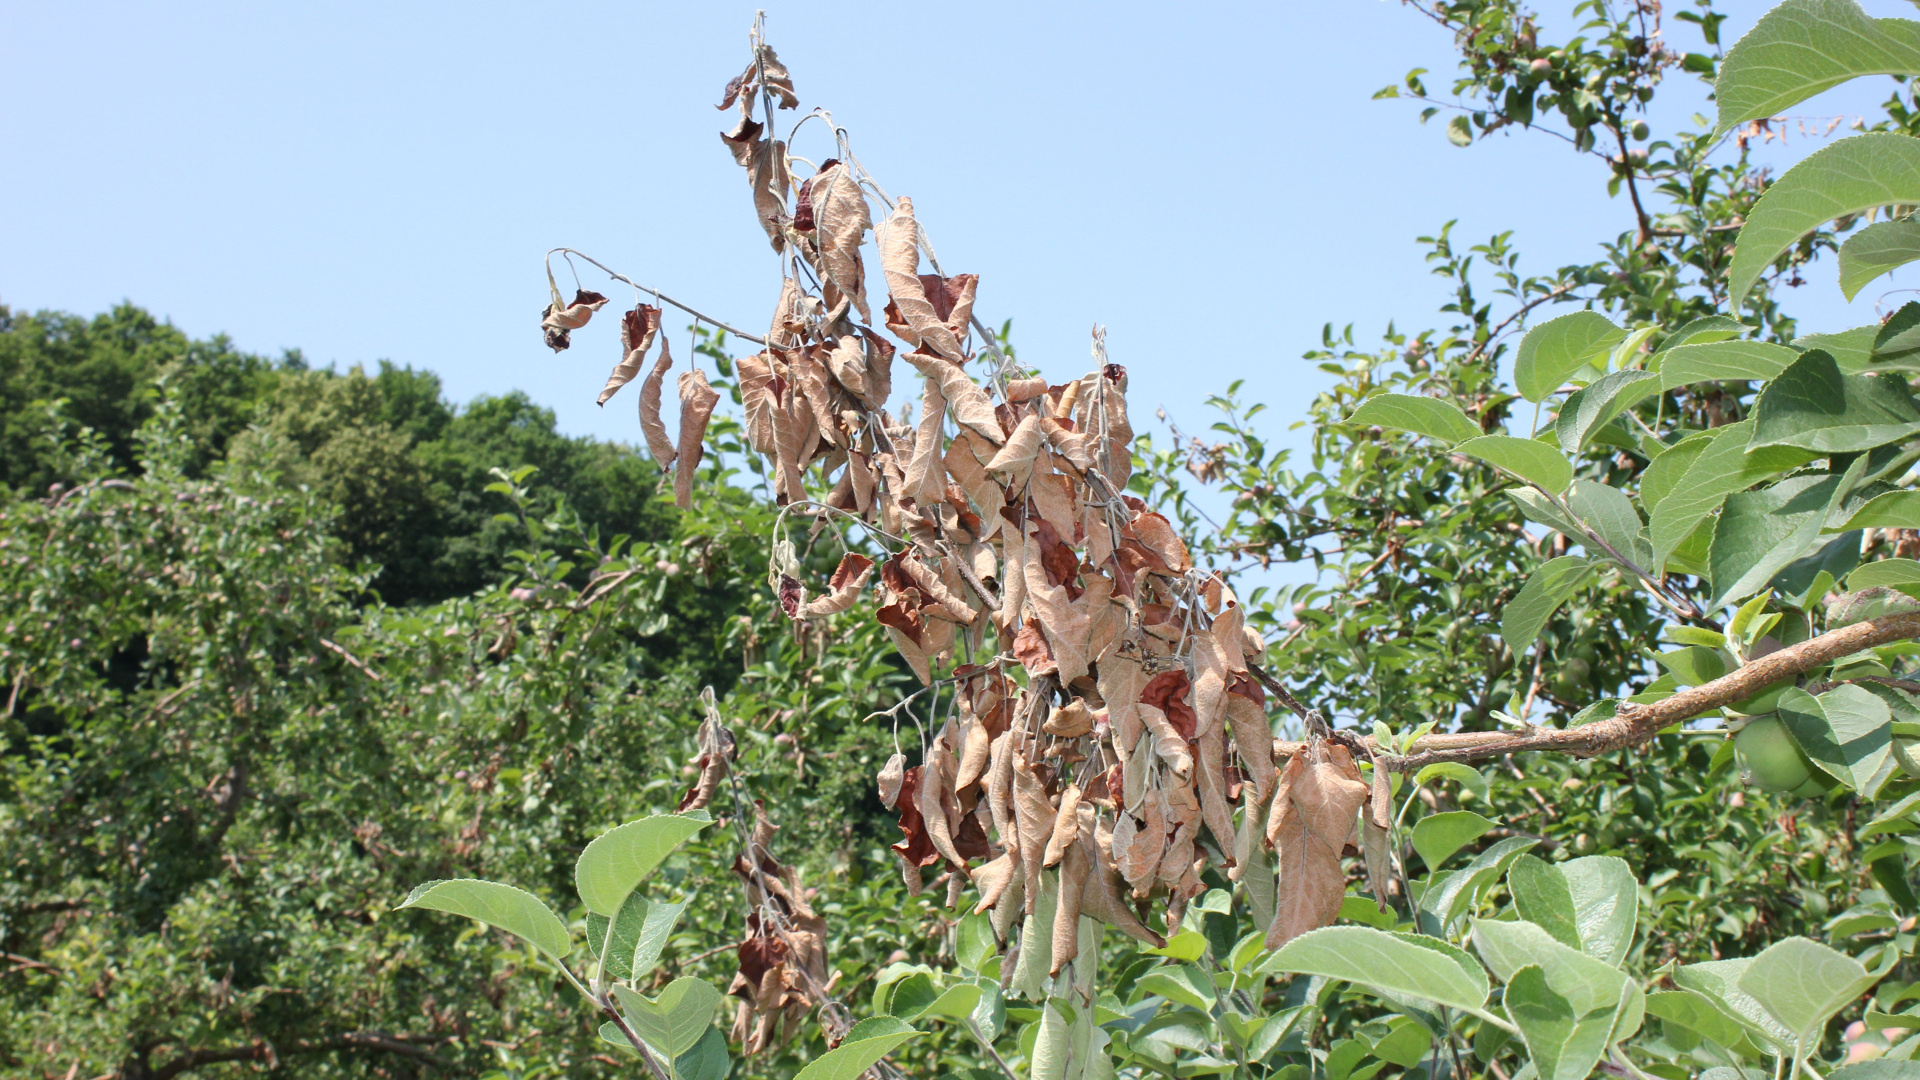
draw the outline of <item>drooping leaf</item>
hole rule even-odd
[[[1553,989],[1541,967],[1529,964],[1515,972],[1507,984],[1503,1002],[1529,1052],[1531,1063],[1541,1080],[1585,1080],[1606,1050],[1621,1003],[1618,999],[1584,1009]]]
[[[1768,188],[1754,206],[1740,232],[1728,274],[1728,306],[1735,310],[1772,262],[1807,233],[1836,218],[1887,205],[1920,203],[1920,139],[1888,133],[1871,133],[1839,140],[1797,163]],[[1845,0],[1821,0],[1829,4]]]
[[[1434,916],[1442,927],[1449,926],[1466,913],[1488,890],[1504,876],[1513,861],[1540,843],[1537,838],[1525,836],[1510,836],[1499,841],[1477,855],[1461,870],[1448,876],[1420,897],[1420,907]]]
[[[713,820],[706,811],[691,811],[685,814],[655,815],[618,826],[588,844],[576,864],[575,883],[582,900],[589,910],[604,915],[615,915],[633,889],[674,850]]]
[[[1417,785],[1429,785],[1438,780],[1453,780],[1461,784],[1463,789],[1484,801],[1488,798],[1489,785],[1485,775],[1478,770],[1459,762],[1438,762],[1422,768],[1414,777]]]
[[[1920,223],[1908,218],[1875,222],[1849,237],[1842,245],[1838,254],[1840,285],[1843,295],[1850,301],[1872,280],[1920,258]]]
[[[1819,538],[1820,530],[1864,470],[1868,458],[1857,456],[1845,475],[1813,474],[1791,477],[1770,487],[1729,495],[1714,529],[1710,560],[1715,607],[1743,599],[1765,587],[1777,572],[1798,559]]]
[[[1390,993],[1406,995],[1461,1009],[1478,1010],[1484,1006],[1490,988],[1484,969],[1466,953],[1439,939],[1424,935],[1388,932],[1360,926],[1334,926],[1312,931],[1293,940],[1261,964],[1261,971],[1309,974],[1356,983]]]
[[[1689,344],[1700,344],[1722,341],[1740,336],[1752,328],[1734,318],[1724,315],[1712,315],[1693,319],[1671,332],[1654,352],[1656,357],[1670,350]]]
[[[1577,454],[1600,429],[1647,396],[1662,388],[1662,374],[1644,370],[1624,370],[1611,373],[1568,396],[1556,419],[1556,435],[1563,450],[1569,454]]]
[[[1920,414],[1902,378],[1881,374],[1846,375],[1831,355],[1817,350],[1804,353],[1763,389],[1754,406],[1754,430],[1749,450],[1770,446],[1794,446],[1825,453],[1862,451],[1909,437],[1920,430]]]
[[[1855,373],[1868,369],[1872,364],[1873,343],[1883,327],[1878,323],[1838,332],[1808,335],[1794,340],[1790,347],[1803,351],[1821,350],[1834,357],[1843,372]]]
[[[1789,366],[1800,354],[1787,346],[1761,341],[1722,341],[1717,343],[1685,345],[1664,352],[1659,370],[1661,389],[1671,389],[1706,381],[1764,381],[1775,377]]]
[[[1408,431],[1433,438],[1448,446],[1481,436],[1482,430],[1453,403],[1430,397],[1389,393],[1381,393],[1368,398],[1346,419],[1345,423],[1375,425],[1385,428]]]
[[[1516,654],[1522,653],[1533,644],[1555,610],[1583,584],[1595,568],[1594,564],[1578,556],[1563,556],[1550,561],[1534,571],[1520,591],[1507,605],[1502,614],[1501,636]]]
[[[1691,990],[1679,990],[1647,994],[1646,1011],[1669,1024],[1679,1024],[1725,1048],[1731,1048],[1743,1040],[1744,1030],[1708,998]]]
[[[1672,978],[1677,985],[1702,996],[1743,1029],[1761,1047],[1779,1051],[1792,1050],[1793,1034],[1737,983],[1754,958],[1735,959],[1684,965],[1674,971]]]
[[[1852,0],[1787,0],[1770,9],[1724,56],[1715,88],[1719,111],[1714,135],[1724,135],[1740,123],[1781,114],[1803,100],[1850,79],[1863,76],[1920,73],[1920,27],[1905,20],[1871,18]]]
[[[1472,811],[1450,811],[1423,817],[1415,824],[1412,834],[1413,845],[1430,872],[1439,869],[1454,853],[1497,826],[1496,822]]]
[[[702,979],[681,976],[664,988],[656,998],[649,998],[617,983],[612,989],[628,1024],[643,1041],[669,1059],[676,1059],[696,1046],[711,1026],[714,1015],[724,996],[717,988]]]
[[[1461,443],[1453,448],[1454,452],[1477,458],[1538,486],[1550,493],[1558,494],[1566,488],[1573,478],[1573,464],[1549,444],[1535,440],[1499,435],[1484,435]]]
[[[1527,401],[1539,403],[1558,390],[1570,376],[1606,354],[1627,337],[1628,333],[1597,312],[1580,310],[1534,326],[1524,337],[1518,349],[1514,372],[1515,384]]]
[[[1199,967],[1189,964],[1176,964],[1153,968],[1139,978],[1134,985],[1141,990],[1204,1011],[1210,1011],[1215,1003],[1214,987],[1210,977]]]
[[[418,907],[448,912],[481,921],[518,936],[555,959],[567,956],[572,946],[566,927],[547,905],[530,893],[509,885],[476,879],[454,879],[429,882],[416,887],[398,908]]]
[[[838,1047],[825,1053],[811,1062],[796,1075],[795,1080],[857,1080],[871,1067],[903,1042],[923,1033],[895,1017],[878,1015],[857,1023]]]
[[[1566,499],[1567,508],[1608,546],[1603,548],[1579,536],[1575,536],[1593,559],[1611,558],[1614,553],[1642,568],[1647,568],[1652,558],[1651,547],[1642,534],[1643,524],[1629,497],[1618,488],[1582,478],[1573,482]]]

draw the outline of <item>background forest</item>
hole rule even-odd
[[[417,883],[457,877],[511,882],[544,897],[577,932],[599,917],[573,901],[575,861],[593,838],[626,820],[673,811],[700,777],[705,687],[738,742],[717,819],[662,865],[648,890],[686,904],[647,992],[689,975],[726,987],[752,929],[733,868],[739,826],[758,802],[824,931],[832,997],[854,1017],[901,1012],[898,995],[968,985],[1000,959],[983,919],[949,907],[945,875],[911,891],[890,848],[902,835],[874,785],[890,754],[924,752],[936,715],[894,706],[920,683],[881,625],[857,611],[796,623],[768,588],[770,569],[823,579],[836,565],[824,542],[773,565],[781,480],[753,454],[737,340],[695,329],[722,401],[687,509],[644,449],[560,434],[551,414],[520,394],[450,404],[432,373],[391,365],[338,372],[195,340],[130,303],[98,316],[0,311],[0,724],[0,1072],[42,1077],[635,1075],[635,1060],[603,1039],[549,957],[469,920],[396,910]],[[1565,729],[1638,694],[1644,701],[1721,675],[1718,645],[1671,631],[1670,612],[1705,605],[1713,553],[1677,546],[1670,586],[1583,568],[1521,635],[1510,621],[1541,569],[1584,545],[1514,497],[1510,474],[1349,416],[1384,389],[1453,401],[1481,432],[1528,422],[1541,397],[1515,382],[1527,328],[1577,308],[1605,315],[1627,357],[1712,341],[1732,300],[1760,342],[1843,350],[1796,325],[1793,288],[1828,283],[1854,215],[1796,241],[1739,297],[1726,288],[1736,235],[1772,179],[1747,152],[1779,131],[1769,117],[1654,131],[1648,106],[1675,81],[1714,80],[1726,53],[1712,4],[1578,3],[1559,40],[1506,0],[1405,5],[1452,36],[1455,72],[1405,74],[1380,92],[1419,109],[1419,138],[1531,140],[1541,154],[1580,154],[1619,212],[1594,228],[1595,260],[1528,274],[1514,236],[1460,238],[1441,220],[1419,249],[1448,295],[1437,316],[1397,322],[1376,342],[1333,327],[1304,357],[1334,380],[1302,416],[1280,416],[1222,386],[1204,433],[1153,427],[1137,403],[1130,495],[1170,518],[1197,565],[1233,580],[1272,674],[1341,729],[1405,749],[1413,732]],[[1891,973],[1823,1021],[1812,1045],[1831,1064],[1912,1052],[1905,1012],[1919,999],[1909,798],[1891,812],[1846,784],[1781,792],[1748,783],[1718,728],[1593,755],[1519,754],[1420,775],[1390,912],[1374,905],[1356,862],[1342,921],[1429,932],[1404,866],[1479,872],[1462,908],[1495,912],[1518,902],[1500,879],[1525,849],[1544,862],[1617,855],[1637,879],[1638,923],[1613,961],[1657,993],[1679,967],[1749,956],[1801,934]],[[1157,954],[1110,934],[1100,949],[1121,1075],[1279,1074],[1300,1080],[1514,1075],[1535,1068],[1493,1025],[1464,1033],[1321,976],[1254,982],[1252,1029],[1138,1014],[1142,1003],[1184,1001]],[[1714,429],[1750,418],[1758,398],[1747,380],[1724,379],[1586,416],[1569,452],[1596,487],[1666,484],[1635,424]],[[1031,1060],[1048,1008],[1000,1004],[934,1024],[890,1058],[907,1075],[989,1077]],[[1920,530],[1871,526],[1756,579],[1806,638],[1821,596],[1862,558],[1920,555]],[[1719,1021],[1683,1022],[1651,1006],[1632,1061],[1602,1070],[1679,1079],[1738,1061],[1713,1049]],[[1186,922],[1207,962],[1233,969],[1264,924],[1212,869]],[[828,1046],[811,1016],[731,1060],[733,1076],[789,1077]],[[1920,135],[1913,79],[1897,75],[1866,131]],[[1275,701],[1270,724],[1286,740],[1312,733]],[[1874,782],[1885,805],[1911,785],[1898,773]],[[1019,361],[1006,323],[992,344]]]

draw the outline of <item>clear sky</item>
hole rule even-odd
[[[392,361],[438,371],[454,400],[519,388],[556,410],[564,431],[639,441],[630,399],[597,410],[592,402],[617,352],[614,319],[594,324],[558,357],[541,346],[542,251],[569,244],[739,326],[765,327],[779,277],[738,170],[716,136],[732,117],[715,111],[723,83],[743,66],[752,7],[711,2],[538,5],[376,3],[120,5],[72,2],[11,7],[0,56],[10,150],[0,157],[0,303],[92,313],[129,298],[199,336],[223,332],[248,351],[298,347],[317,365]],[[1237,377],[1270,406],[1270,430],[1298,416],[1324,378],[1299,358],[1330,321],[1371,340],[1391,318],[1412,329],[1440,323],[1441,283],[1427,272],[1414,238],[1455,217],[1464,240],[1509,228],[1533,270],[1584,258],[1631,219],[1624,200],[1608,200],[1597,165],[1547,137],[1520,135],[1458,150],[1409,103],[1369,99],[1416,65],[1444,88],[1454,67],[1446,32],[1393,2],[868,4],[766,1],[770,40],[793,71],[804,108],[826,105],[852,133],[856,152],[892,193],[911,195],[947,269],[980,274],[979,310],[991,324],[1010,317],[1023,358],[1057,379],[1086,370],[1091,324],[1107,324],[1112,357],[1133,372],[1137,416],[1162,404],[1189,429],[1204,425],[1203,399]],[[1847,310],[1826,270],[1795,301],[1808,330],[1844,328],[1870,319],[1877,289]],[[1807,112],[1861,111],[1886,96],[1881,84],[1816,99]],[[1768,5],[1730,0],[1729,42]],[[1672,23],[1677,47],[1699,49],[1696,29]],[[1892,0],[1869,0],[1875,15],[1912,13]],[[1673,115],[1705,107],[1691,89]]]

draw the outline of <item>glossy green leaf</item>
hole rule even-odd
[[[1501,636],[1516,654],[1524,653],[1538,637],[1555,610],[1583,585],[1595,568],[1588,560],[1574,556],[1563,556],[1550,561],[1534,571],[1520,591],[1507,605],[1502,613]]]
[[[1790,477],[1770,487],[1729,495],[1714,529],[1710,563],[1715,595],[1711,608],[1744,598],[1765,588],[1777,572],[1799,559],[1819,537],[1822,528],[1846,494],[1854,487],[1868,460],[1863,454],[1855,459],[1845,475],[1812,474]]]
[[[683,814],[651,816],[616,827],[589,843],[576,863],[575,880],[580,897],[590,911],[610,916],[617,912],[631,891],[676,848],[712,821],[705,810]]]
[[[1920,44],[1911,21],[1871,18],[1852,0],[1788,0],[1769,9],[1724,57],[1715,86],[1718,109],[1715,135],[1723,135],[1745,121],[1776,116],[1810,97],[1850,79],[1863,76],[1920,73]]]
[[[1798,447],[1770,447],[1750,452],[1747,445],[1752,433],[1752,420],[1720,428],[1703,451],[1698,453],[1684,475],[1652,510],[1649,529],[1656,560],[1663,563],[1730,494],[1742,490],[1814,459],[1818,453]]]
[[[1866,284],[1879,277],[1920,258],[1920,223],[1909,219],[1878,221],[1850,236],[1842,245],[1838,254],[1840,288],[1847,299],[1852,300]]]
[[[1488,798],[1489,786],[1486,777],[1478,770],[1459,762],[1438,762],[1421,768],[1414,778],[1417,785],[1427,785],[1442,780],[1452,780],[1460,783],[1463,789],[1484,801]]]
[[[1611,373],[1570,395],[1561,408],[1556,421],[1556,435],[1563,450],[1569,454],[1577,454],[1600,428],[1643,399],[1661,388],[1661,375],[1646,370],[1624,370]]]
[[[918,972],[901,979],[894,985],[886,1003],[887,1014],[909,1021],[927,1011],[938,1000],[939,992],[930,973]]]
[[[650,903],[635,890],[623,904],[619,914],[611,920],[604,916],[589,913],[587,921],[588,942],[595,955],[603,961],[609,974],[618,979],[633,979],[652,971],[684,908],[684,904]],[[608,942],[609,928],[613,936]]]
[[[727,1048],[726,1038],[717,1027],[709,1027],[693,1048],[680,1055],[674,1062],[674,1075],[677,1080],[724,1080],[729,1075],[732,1064]]]
[[[1655,657],[1656,662],[1664,669],[1673,675],[1679,684],[1685,686],[1699,686],[1719,678],[1727,673],[1727,661],[1718,649],[1695,646],[1666,652]]]
[[[1838,332],[1810,335],[1795,339],[1790,346],[1803,352],[1817,350],[1826,352],[1834,358],[1843,372],[1856,373],[1869,368],[1873,363],[1873,345],[1882,327],[1879,322]]]
[[[1490,987],[1484,970],[1470,956],[1448,943],[1429,936],[1389,932],[1358,926],[1334,926],[1312,931],[1290,941],[1261,965],[1264,971],[1317,975],[1469,1010],[1482,1009]]]
[[[1555,502],[1532,487],[1514,487],[1506,490],[1502,493],[1530,520],[1562,533],[1575,543],[1584,544],[1588,542],[1578,522],[1564,513]]]
[[[711,1026],[715,1012],[725,996],[715,987],[702,979],[684,976],[673,980],[656,998],[649,998],[622,985],[615,984],[613,991],[628,1025],[647,1044],[668,1058],[677,1058],[693,1048]]]
[[[1514,373],[1516,387],[1529,402],[1539,403],[1558,390],[1571,375],[1604,356],[1627,336],[1627,332],[1596,311],[1577,311],[1536,325],[1524,336],[1517,352]]]
[[[857,1080],[871,1067],[902,1043],[923,1033],[891,1015],[867,1018],[856,1024],[839,1047],[829,1051],[812,1061],[795,1076],[795,1080]]]
[[[1661,389],[1670,389],[1707,381],[1762,381],[1774,378],[1788,367],[1800,354],[1787,346],[1761,341],[1724,341],[1719,343],[1684,345],[1663,354],[1659,375]]]
[[[1870,368],[1875,371],[1911,370],[1920,364],[1920,302],[1908,301],[1882,323],[1873,340]]]
[[[1750,327],[1729,316],[1721,315],[1711,315],[1694,319],[1674,330],[1663,340],[1655,353],[1655,357],[1683,345],[1711,343],[1738,337],[1748,331]]]
[[[1585,1080],[1606,1050],[1621,1003],[1619,999],[1584,1008],[1552,988],[1541,966],[1528,965],[1516,971],[1507,984],[1503,1003],[1529,1052],[1530,1060],[1540,1080]]]
[[[1437,870],[1456,852],[1497,826],[1496,822],[1472,811],[1452,811],[1429,815],[1420,819],[1413,828],[1412,839],[1413,846],[1430,871]]]
[[[1738,236],[1729,272],[1728,307],[1737,309],[1772,261],[1807,234],[1835,218],[1897,203],[1920,203],[1920,139],[1888,133],[1873,133],[1842,139],[1798,162],[1768,188],[1750,212]]]
[[[1771,446],[1794,446],[1825,453],[1868,450],[1920,432],[1920,412],[1902,380],[1896,376],[1871,374],[1845,375],[1831,355],[1817,349],[1803,354],[1763,389],[1754,406],[1754,432],[1749,449]]]
[[[1214,986],[1210,977],[1198,967],[1188,964],[1174,964],[1151,969],[1136,981],[1136,987],[1142,991],[1205,1011],[1211,1010],[1215,1002]]]
[[[1776,707],[1782,720],[1810,761],[1817,767],[1870,799],[1886,773],[1890,754],[1892,717],[1888,704],[1864,687],[1850,684],[1834,688],[1816,697],[1795,686],[1783,692]]]
[[[1702,432],[1689,435],[1654,458],[1641,474],[1639,488],[1641,504],[1651,513],[1657,506],[1681,481],[1697,456],[1704,451],[1713,439],[1713,432]]]
[[[1817,1047],[1820,1033],[1829,1019],[1852,1002],[1879,979],[1856,960],[1829,947],[1801,937],[1791,937],[1774,943],[1751,961],[1737,979],[1737,988],[1757,1001],[1792,1037],[1802,1056]]]
[[[530,893],[509,885],[476,879],[455,879],[429,882],[416,887],[398,908],[416,907],[447,912],[478,920],[518,936],[556,960],[569,954],[572,946],[566,927],[548,906]]]
[[[1411,432],[1433,438],[1448,446],[1480,436],[1483,430],[1453,403],[1430,397],[1390,393],[1381,393],[1368,398],[1347,418],[1346,423],[1372,425]]]
[[[955,958],[964,970],[978,972],[998,951],[990,917],[984,914],[967,913],[958,921],[955,932]]]
[[[1900,558],[1889,558],[1863,564],[1846,578],[1848,590],[1859,590],[1876,587],[1911,588],[1920,586],[1920,561]]]
[[[1566,879],[1554,865],[1532,855],[1521,855],[1509,868],[1507,880],[1509,893],[1521,918],[1540,927],[1561,943],[1574,948],[1582,947],[1571,890]]]
[[[1482,435],[1454,446],[1454,451],[1486,462],[1554,494],[1562,492],[1573,479],[1572,463],[1549,444],[1536,440],[1500,435]]]
[[[905,1016],[898,1013],[893,1014],[907,1021],[929,1016],[957,1020],[964,1020],[970,1017],[979,1003],[982,995],[982,988],[973,982],[960,982],[948,987],[929,1005],[914,1016]]]
[[[1183,963],[1188,963],[1198,960],[1206,951],[1208,942],[1205,935],[1195,931],[1184,931],[1169,938],[1165,947],[1145,950],[1150,955],[1164,956]]]

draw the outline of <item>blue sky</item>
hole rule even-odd
[[[737,168],[715,136],[731,119],[713,109],[723,83],[743,65],[751,6],[710,3],[511,6],[484,4],[18,5],[0,47],[0,93],[8,103],[11,152],[0,157],[0,303],[92,313],[129,298],[199,336],[224,332],[249,351],[300,347],[315,364],[393,361],[438,371],[454,400],[519,388],[556,410],[564,430],[638,442],[632,406],[623,396],[602,412],[592,402],[616,354],[613,319],[589,328],[559,357],[542,347],[536,313],[545,300],[541,252],[569,244],[740,326],[765,326],[779,277]],[[911,195],[947,269],[981,274],[979,310],[992,323],[1011,317],[1022,357],[1058,379],[1086,370],[1090,325],[1107,324],[1112,357],[1131,368],[1137,416],[1163,405],[1189,429],[1204,425],[1203,399],[1237,377],[1269,411],[1270,432],[1298,416],[1324,378],[1299,356],[1319,342],[1322,323],[1353,324],[1364,342],[1395,318],[1404,329],[1437,324],[1442,294],[1413,239],[1456,217],[1463,240],[1510,228],[1531,269],[1573,261],[1631,221],[1624,200],[1608,200],[1596,165],[1539,134],[1456,149],[1408,103],[1369,100],[1415,65],[1444,87],[1453,64],[1446,34],[1397,2],[1260,4],[784,4],[769,8],[769,38],[793,70],[804,107],[828,106],[888,190]],[[1795,302],[1811,331],[1867,321],[1878,291],[1845,306],[1826,271]],[[1811,113],[1866,110],[1886,95],[1880,85],[1840,91],[1802,107]],[[1729,42],[1767,6],[1733,0]],[[1667,106],[1676,120],[1704,105],[1691,88]],[[1693,27],[1670,25],[1677,46],[1699,48]],[[1786,161],[1818,144],[1800,140],[1778,154]],[[1878,0],[1874,15],[1907,10]]]

